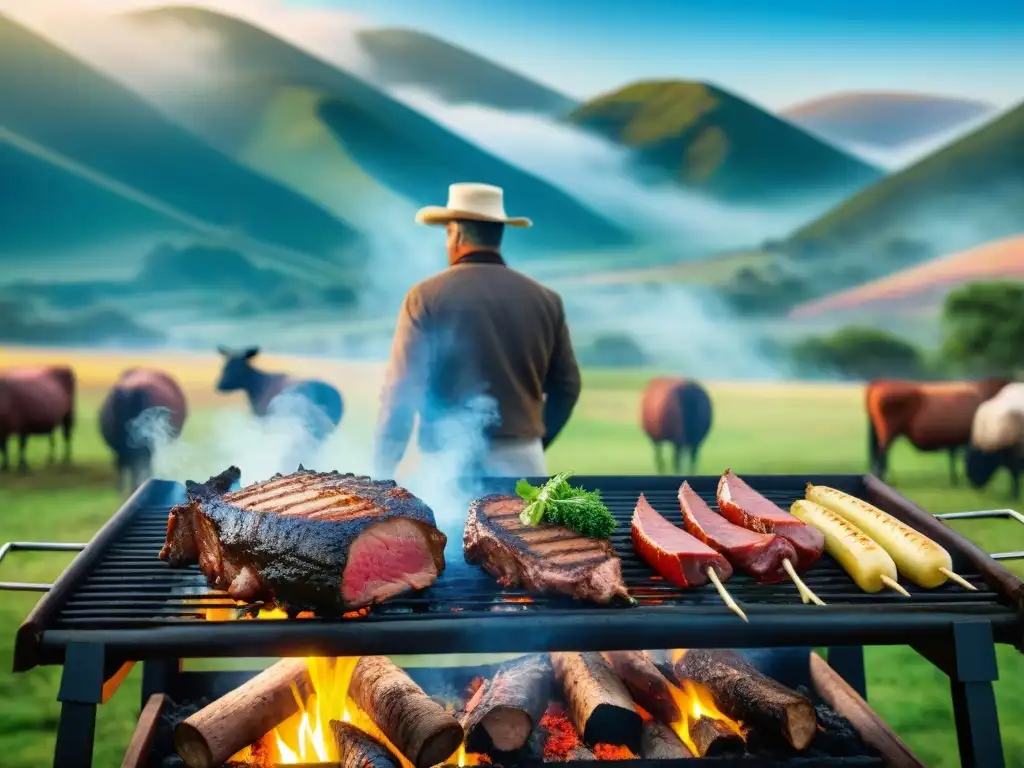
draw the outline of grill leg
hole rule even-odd
[[[1004,768],[1005,764],[999,727],[997,710],[992,682],[998,679],[996,652],[990,624],[986,622],[958,622],[953,625],[955,664],[950,677],[951,692],[962,768]]]
[[[97,705],[102,702],[105,667],[104,650],[103,645],[88,643],[74,643],[67,646],[58,699],[61,703],[61,711],[57,732],[53,768],[92,768]]]
[[[863,646],[833,646],[828,648],[827,659],[829,665],[863,698],[867,701],[866,675]]]
[[[151,695],[159,693],[167,694],[174,697],[176,693],[175,685],[182,668],[181,660],[177,659],[159,661],[148,661],[143,663],[142,695],[141,706],[145,706]]]

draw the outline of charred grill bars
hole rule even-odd
[[[204,609],[234,607],[220,595],[211,595],[198,569],[171,569],[156,558],[164,540],[168,508],[182,499],[183,489],[173,482],[149,481],[109,521],[43,597],[18,631],[13,661],[17,672],[43,664],[65,664],[59,695],[62,704],[54,766],[89,768],[97,706],[111,695],[134,661],[144,661],[143,698],[171,689],[182,674],[180,659],[205,657],[400,654],[706,647],[831,646],[829,661],[861,694],[865,690],[862,645],[909,644],[950,676],[963,766],[994,768],[1004,765],[992,686],[997,676],[994,642],[1023,645],[1024,582],[958,534],[872,476],[747,476],[750,485],[785,508],[802,495],[805,482],[831,486],[863,497],[939,542],[953,554],[954,568],[980,589],[972,593],[949,584],[931,591],[912,589],[912,600],[893,594],[865,595],[827,555],[805,575],[806,584],[829,605],[825,608],[801,605],[792,584],[759,585],[737,574],[728,587],[750,617],[749,625],[737,620],[718,600],[712,586],[682,591],[658,579],[634,554],[629,543],[629,519],[640,492],[673,522],[678,518],[678,477],[581,477],[579,483],[601,491],[621,525],[612,538],[626,582],[639,605],[630,609],[596,606],[559,597],[530,597],[519,591],[503,590],[477,567],[464,565],[458,546],[449,548],[446,574],[426,592],[392,599],[361,619],[321,620],[206,621]],[[691,486],[709,502],[714,498],[718,477],[692,477]],[[494,480],[488,492],[510,492],[513,480]],[[458,543],[462,531],[444,531]]]

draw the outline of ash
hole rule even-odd
[[[173,743],[173,733],[178,724],[211,703],[212,699],[202,698],[180,704],[168,698],[165,702],[156,730],[153,743],[150,752],[150,758],[147,768],[184,768],[185,764],[175,753]]]

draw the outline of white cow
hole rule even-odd
[[[1024,461],[1024,383],[1013,383],[1006,386],[994,397],[979,406],[973,420],[971,444],[967,457],[967,472],[969,481],[977,488],[986,485],[999,467],[1004,466],[1011,472],[1012,494],[1015,499],[1020,497],[1020,476]]]

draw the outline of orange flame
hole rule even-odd
[[[682,715],[680,722],[671,725],[674,730],[692,754],[698,756],[699,752],[690,734],[689,725],[690,718],[695,721],[702,717],[714,719],[724,724],[740,738],[745,740],[742,723],[728,717],[717,707],[709,690],[703,686],[690,680],[683,680],[681,689],[669,682],[669,690]],[[671,657],[674,664],[686,654],[686,649],[679,649],[672,652]]]
[[[534,602],[532,598],[528,596],[507,596],[503,598],[503,602],[509,603],[524,604],[529,604]]]

